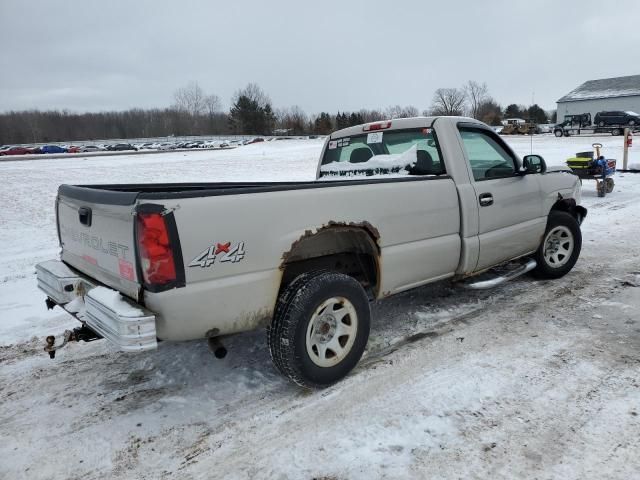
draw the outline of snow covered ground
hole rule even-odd
[[[281,180],[313,179],[322,140],[259,143],[230,151],[169,152],[155,155],[94,158],[85,157],[35,162],[0,162],[0,395],[0,479],[196,478],[543,478],[640,478],[640,174],[617,174],[615,192],[598,199],[593,181],[583,184],[583,203],[590,211],[583,227],[584,241],[581,259],[568,277],[548,283],[523,277],[491,292],[471,292],[447,283],[417,289],[373,305],[373,326],[366,355],[353,373],[341,383],[324,391],[304,392],[280,377],[270,363],[264,332],[257,331],[228,339],[229,356],[217,361],[202,341],[163,345],[157,351],[134,355],[115,352],[104,342],[69,345],[52,362],[42,351],[42,336],[77,324],[58,309],[47,313],[41,293],[36,289],[33,264],[57,254],[53,201],[59,183]],[[598,141],[605,145],[605,156],[622,159],[621,137],[563,138],[535,136],[532,152],[542,154],[551,166]],[[530,152],[530,137],[505,138],[521,156]],[[640,164],[640,148],[632,151],[631,164]]]

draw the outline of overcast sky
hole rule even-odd
[[[458,87],[470,79],[487,83],[491,95],[504,106],[509,103],[530,104],[532,99],[547,109],[555,108],[556,100],[586,80],[640,74],[640,1],[535,0],[531,1],[342,1],[188,1],[0,0],[0,110],[60,108],[80,112],[170,106],[175,89],[196,80],[206,92],[218,94],[227,110],[234,90],[256,81],[272,99],[275,109],[299,104],[307,113],[412,104],[422,110],[430,106],[435,88]]]

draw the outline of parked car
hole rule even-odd
[[[95,185],[97,179],[87,170],[85,186],[61,185],[55,200],[61,258],[37,264],[37,283],[47,296],[47,306],[60,305],[83,323],[72,339],[104,337],[125,351],[142,351],[159,348],[158,340],[207,339],[217,357],[225,354],[219,337],[267,325],[267,344],[277,369],[296,383],[311,388],[325,387],[343,378],[357,364],[368,342],[371,301],[444,279],[464,279],[517,259],[509,273],[469,284],[470,288],[487,288],[529,271],[541,278],[554,279],[570,272],[582,249],[580,225],[587,212],[580,204],[580,179],[562,168],[547,168],[541,156],[528,154],[521,160],[492,129],[479,121],[454,117],[418,117],[363,124],[332,133],[320,154],[315,181],[220,183]],[[264,218],[278,219],[264,229]],[[55,342],[49,342],[49,354],[55,354]]]
[[[19,146],[14,146],[0,151],[0,155],[8,156],[9,155],[21,155],[34,153],[32,148],[25,147]]]
[[[245,140],[244,145],[254,144],[255,143],[263,142],[265,141],[264,138],[258,137],[246,141]]]
[[[80,146],[80,151],[83,152],[87,153],[88,152],[94,152],[103,150],[99,147],[95,145],[85,145],[81,147]]]
[[[604,111],[596,113],[594,121],[595,125],[602,127],[610,125],[628,125],[632,126],[636,125],[640,125],[640,116],[638,113],[631,111]]]
[[[45,154],[49,154],[66,153],[67,151],[65,148],[57,145],[46,145],[41,147],[40,146],[41,153]]]
[[[81,152],[81,148],[82,147],[73,145],[66,148],[68,154],[69,153],[79,153]]]
[[[130,150],[137,151],[136,147],[130,144],[126,143],[120,143],[118,144],[110,145],[108,146],[108,150],[113,151],[125,151]]]
[[[173,150],[177,148],[176,144],[168,142],[163,142],[165,143],[161,143],[155,148],[158,150],[162,151]]]

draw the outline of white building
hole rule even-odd
[[[557,102],[557,119],[558,123],[563,121],[565,115],[572,115],[586,113],[591,113],[592,122],[596,113],[603,111],[632,111],[640,113],[640,75],[629,76],[587,81],[561,98]]]

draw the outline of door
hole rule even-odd
[[[482,127],[460,126],[459,129],[468,164],[474,180],[473,184],[479,208],[479,235],[480,253],[476,270],[482,270],[510,259],[535,251],[538,247],[546,225],[546,219],[543,215],[543,198],[540,188],[539,176],[535,174],[523,175],[519,173],[519,164],[515,155],[493,131]]]

